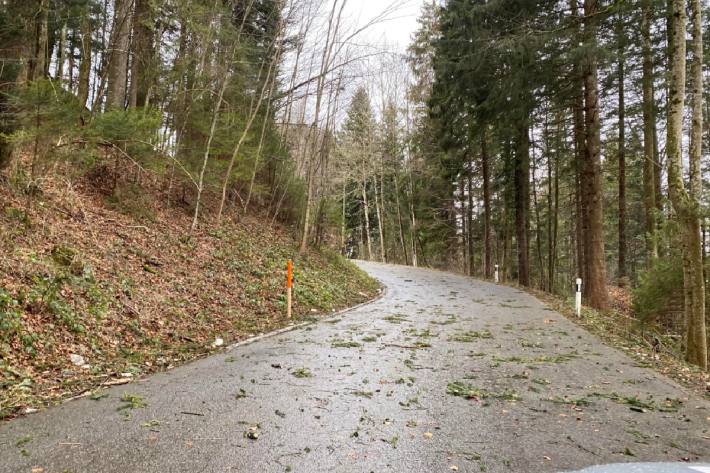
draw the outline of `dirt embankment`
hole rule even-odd
[[[186,212],[162,209],[144,198],[141,205],[151,208],[122,209],[102,196],[81,192],[63,182],[44,184],[42,193],[29,198],[0,182],[0,400],[0,420],[113,383],[122,383],[146,373],[164,369],[213,351],[219,337],[225,344],[286,325],[284,287],[286,259],[295,259],[294,313],[297,320],[359,303],[375,296],[379,285],[346,260],[327,251],[298,255],[297,245],[288,232],[254,216],[189,233],[190,217]]]

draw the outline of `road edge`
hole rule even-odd
[[[163,370],[153,372],[146,375],[132,378],[117,378],[128,380],[124,383],[108,384],[101,384],[78,394],[64,399],[54,404],[44,406],[43,408],[29,411],[20,412],[17,416],[0,421],[0,424],[8,423],[20,418],[43,412],[50,408],[57,407],[73,401],[87,397],[97,390],[110,388],[119,385],[127,385],[143,381],[158,374],[167,373],[177,368],[182,367],[209,357],[227,353],[243,346],[247,345],[308,326],[330,321],[346,313],[377,302],[384,298],[388,292],[388,288],[380,279],[374,278],[380,286],[375,297],[352,306],[344,308],[328,314],[322,313],[314,313],[311,320],[296,323],[268,332],[253,336],[226,346],[218,350],[198,356],[185,363]]]
[[[309,320],[284,327],[268,332],[251,337],[229,345],[225,348],[224,352],[230,352],[237,348],[255,343],[262,340],[266,339],[308,326],[332,320],[348,312],[356,310],[364,306],[378,302],[385,297],[388,291],[388,287],[379,280],[377,280],[380,285],[378,296],[350,307],[345,308],[329,314],[313,314],[314,320]]]

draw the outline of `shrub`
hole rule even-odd
[[[633,292],[633,308],[639,319],[644,323],[661,322],[668,326],[667,317],[675,308],[679,300],[682,308],[683,298],[683,280],[682,263],[679,258],[661,259],[650,269],[641,274],[638,287]]]
[[[86,329],[81,323],[78,316],[74,311],[72,306],[64,299],[61,292],[64,285],[68,280],[67,275],[60,275],[54,276],[51,275],[43,277],[35,276],[33,279],[33,286],[29,294],[29,301],[34,307],[43,308],[53,315],[57,321],[61,323],[71,331],[78,334],[84,333]]]
[[[98,116],[92,124],[91,133],[99,140],[104,140],[123,149],[131,155],[152,152],[152,147],[146,143],[150,141],[160,124],[160,117],[158,113],[152,110],[143,110],[130,109],[126,110],[110,110]]]

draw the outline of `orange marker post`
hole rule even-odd
[[[291,319],[292,315],[292,293],[293,271],[293,265],[291,260],[288,260],[287,267],[287,318]]]

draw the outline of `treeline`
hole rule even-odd
[[[430,263],[458,267],[469,274],[491,277],[494,263],[500,265],[502,278],[551,292],[568,294],[576,277],[582,277],[585,303],[600,310],[610,307],[609,285],[632,286],[637,310],[644,324],[660,321],[679,333],[678,342],[689,362],[707,367],[704,266],[707,243],[705,223],[708,200],[705,192],[707,128],[703,124],[707,114],[703,49],[704,7],[699,0],[608,2],[598,1],[451,0],[427,4],[409,53],[414,79],[409,95],[414,109],[407,160],[417,170],[419,199],[417,240]],[[674,299],[685,309],[678,314],[669,312]]]
[[[554,293],[569,294],[577,277],[582,278],[585,303],[599,310],[610,307],[610,286],[630,287],[639,323],[663,329],[668,350],[682,352],[689,362],[707,367],[704,266],[707,244],[707,140],[704,60],[703,17],[705,7],[697,0],[612,2],[597,1],[450,0],[426,2],[405,59],[390,58],[367,69],[365,84],[350,100],[341,129],[334,139],[343,172],[333,174],[331,200],[340,203],[341,245],[347,253],[375,260],[441,267],[491,279],[497,263],[502,279]],[[409,67],[409,75],[401,73],[402,63]]]
[[[353,79],[363,76],[363,62],[382,53],[358,41],[363,32],[394,15],[403,0],[392,2],[363,23],[348,22],[345,0],[229,0],[35,0],[0,3],[0,169],[14,186],[28,193],[39,192],[46,177],[58,174],[98,186],[112,200],[134,210],[148,206],[153,197],[144,191],[149,179],[158,180],[162,193],[161,204],[185,209],[193,215],[191,231],[199,226],[218,225],[226,214],[233,218],[256,208],[272,224],[277,220],[292,226],[298,234],[303,252],[311,245],[339,244],[341,224],[332,195],[333,175],[342,172],[333,156],[335,135]]]
[[[286,118],[295,100],[311,99],[315,92],[300,93],[318,79],[294,73],[302,66],[287,63],[286,57],[304,48],[307,29],[298,24],[311,24],[321,15],[319,2],[284,0],[185,1],[179,0],[35,0],[0,3],[0,166],[10,183],[30,194],[40,192],[44,178],[59,173],[99,186],[112,200],[120,199],[130,209],[152,204],[153,197],[142,190],[149,179],[158,180],[164,205],[184,208],[193,215],[192,226],[218,224],[225,215],[237,216],[256,206],[271,219],[296,225],[304,216],[305,173],[298,172],[288,144],[293,128]],[[293,67],[294,90],[285,90],[286,78]]]

